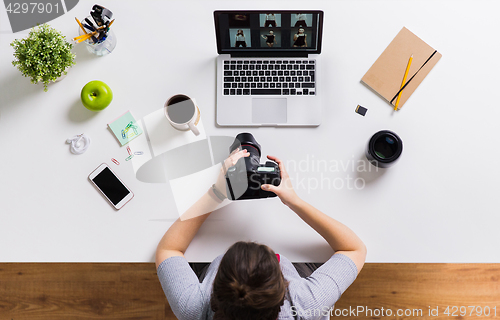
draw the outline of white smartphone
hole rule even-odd
[[[119,210],[128,202],[135,196],[130,189],[120,180],[107,164],[103,163],[90,174],[89,177],[90,182],[99,190],[108,201],[112,204],[115,209]]]

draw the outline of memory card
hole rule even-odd
[[[368,110],[364,107],[360,105],[357,105],[357,107],[355,111],[357,113],[363,116],[365,116],[365,115],[367,111]]]

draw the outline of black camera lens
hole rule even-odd
[[[397,146],[395,143],[394,139],[388,136],[381,136],[375,141],[374,146],[374,150],[376,155],[382,159],[386,159],[390,158],[395,154],[397,150]]]
[[[240,149],[245,149],[253,155],[257,156],[260,160],[261,154],[261,147],[259,143],[257,143],[257,142],[251,133],[241,133],[236,136],[236,137],[233,143],[230,147],[229,149],[230,153],[234,151],[236,149],[240,147],[242,148]]]
[[[246,167],[243,167],[246,173],[246,169],[253,171],[256,169],[260,162],[261,154],[261,147],[259,143],[258,144],[254,137],[251,133],[239,133],[236,137],[233,143],[230,147],[228,152],[232,153],[235,149],[240,148],[240,150],[246,149],[250,153],[249,157],[243,158],[239,161],[246,163]]]
[[[394,164],[396,160],[400,157],[403,147],[402,141],[398,135],[388,130],[384,130],[376,133],[372,137],[369,141],[366,151],[366,156],[369,161],[374,165],[378,167],[385,168],[389,167]]]

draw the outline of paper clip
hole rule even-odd
[[[132,155],[131,155],[124,160],[127,161],[128,161],[134,157],[133,153]]]
[[[135,123],[132,120],[121,132],[122,138],[125,139],[133,137],[134,135],[138,135],[137,126],[133,124]],[[128,131],[130,131],[131,128],[133,131],[133,133]]]
[[[118,162],[119,161],[113,158],[110,160],[116,164],[116,165],[120,165],[120,163]]]
[[[131,146],[127,146],[127,150],[129,155],[133,155],[132,154],[130,147]]]
[[[141,151],[137,151],[133,153],[135,154],[133,155],[142,155],[145,153]]]

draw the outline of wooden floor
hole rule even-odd
[[[0,320],[77,319],[176,319],[171,311],[158,281],[154,264],[150,263],[116,263],[110,264],[90,263],[47,264],[2,263],[0,267]],[[357,319],[500,319],[500,264],[366,264],[358,278],[335,305],[332,318]],[[449,305],[449,315],[444,313]]]

